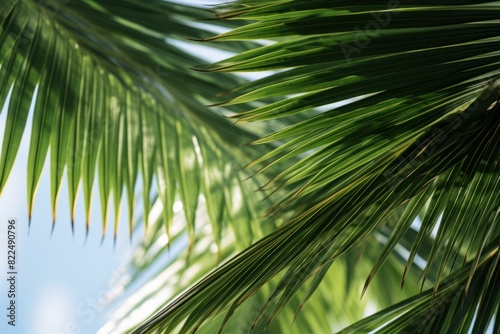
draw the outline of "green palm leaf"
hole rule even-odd
[[[467,271],[463,271],[447,278],[436,295],[431,288],[421,294],[394,305],[389,308],[364,319],[339,332],[344,334],[349,333],[366,333],[375,330],[379,333],[418,333],[422,332],[439,333],[451,332],[460,333],[468,333],[472,327],[472,333],[485,333],[491,320],[496,314],[499,304],[498,298],[495,297],[499,282],[499,271],[498,262],[499,256],[498,243],[492,245],[488,252],[480,262],[477,271],[470,282],[471,293],[464,293],[467,288],[469,276]],[[498,319],[495,318],[495,326],[498,326]],[[472,262],[464,268],[470,269]],[[474,322],[475,315],[477,318]]]
[[[225,216],[227,201],[214,194],[226,186],[225,175],[214,175],[214,170],[237,174],[246,156],[256,156],[252,148],[242,152],[238,146],[256,137],[252,132],[236,127],[219,115],[225,108],[210,111],[204,105],[228,85],[242,84],[244,80],[232,75],[219,74],[208,76],[189,71],[187,67],[201,64],[202,60],[192,53],[184,51],[182,44],[189,38],[203,39],[213,34],[197,27],[197,18],[203,19],[207,14],[199,8],[162,1],[109,1],[103,2],[87,0],[54,2],[31,0],[6,0],[0,8],[0,102],[5,105],[7,117],[0,158],[0,190],[4,188],[16,157],[23,133],[30,127],[31,137],[27,172],[29,215],[31,219],[36,190],[45,161],[50,150],[51,197],[55,222],[58,196],[66,169],[69,192],[70,209],[74,220],[77,195],[82,187],[87,215],[86,223],[88,232],[94,184],[98,182],[102,213],[104,238],[112,198],[114,203],[114,230],[116,236],[122,199],[125,193],[132,232],[138,179],[142,180],[144,211],[148,212],[151,207],[150,196],[157,190],[164,205],[164,223],[169,226],[173,218],[172,206],[177,195],[182,200],[191,241],[194,236],[194,214],[201,194],[205,196],[214,226]],[[238,52],[249,48],[250,43],[233,43],[216,47],[220,50]],[[213,22],[204,26],[219,31],[236,25],[223,22]],[[32,123],[27,123],[31,109]]]
[[[483,333],[492,321],[498,330],[498,256],[500,193],[499,21],[500,2],[479,0],[441,1],[236,1],[213,10],[216,20],[194,22],[193,17],[210,18],[198,8],[162,1],[106,1],[80,0],[54,4],[41,0],[5,0],[0,10],[0,99],[7,114],[0,155],[0,191],[5,186],[26,127],[31,127],[27,194],[31,218],[37,185],[50,151],[52,215],[55,220],[59,192],[66,169],[73,221],[78,190],[83,187],[88,229],[94,184],[98,182],[105,236],[111,199],[114,203],[115,237],[123,194],[129,211],[129,230],[133,229],[137,182],[141,178],[144,212],[161,212],[145,216],[144,226],[154,223],[134,259],[134,283],[148,270],[166,290],[163,299],[149,307],[133,325],[119,327],[137,333],[185,333],[241,330],[233,315],[239,315],[252,330],[285,331],[300,309],[293,332],[331,332],[330,318],[341,324],[358,320],[363,304],[352,304],[351,311],[336,316],[341,307],[329,298],[348,299],[351,306],[353,287],[370,296],[378,279],[416,286],[415,275],[421,275],[421,295],[412,290],[403,300],[373,296],[385,309],[346,328],[343,332],[466,332]],[[211,47],[236,53],[228,59],[187,72],[186,67],[200,64],[202,59],[184,50],[187,38],[213,42]],[[120,312],[128,316],[154,300],[151,291],[129,301]],[[226,72],[271,71],[272,75],[250,82]],[[161,257],[172,248],[187,245],[186,256],[178,252],[176,260],[161,263]],[[236,127],[216,113],[228,114],[245,127]],[[366,269],[361,283],[353,273],[355,265]],[[350,287],[331,294],[332,288],[345,280]],[[164,278],[168,273],[183,280],[177,286]],[[173,207],[182,202],[182,217]],[[239,145],[250,141],[254,144],[243,149]],[[215,102],[213,112],[203,106]],[[214,239],[214,253],[206,252]],[[252,159],[243,172],[239,167]]]
[[[359,292],[377,254],[382,248],[388,236],[386,231],[381,231],[376,238],[371,238],[351,256],[338,260],[325,276],[323,282],[307,304],[302,304],[309,290],[305,287],[301,287],[303,278],[294,281],[299,290],[297,294],[290,295],[287,302],[271,302],[267,311],[262,309],[268,297],[279,284],[278,278],[272,281],[254,296],[243,302],[239,308],[235,309],[231,318],[225,319],[218,317],[202,325],[199,330],[200,333],[215,333],[220,330],[221,322],[226,321],[221,333],[246,333],[251,329],[256,332],[268,331],[274,333],[289,332],[296,333],[326,333],[361,319],[368,303],[382,307],[388,306],[414,295],[418,290],[415,284],[423,270],[414,270],[410,274],[413,287],[408,286],[398,293],[388,293],[388,289],[399,287],[399,275],[403,271],[406,259],[398,254],[392,254],[367,292],[367,297],[359,301]],[[164,243],[167,239],[161,222],[154,222],[155,230],[146,237],[141,246],[135,253],[132,265],[131,279],[128,284],[126,298],[115,301],[116,309],[110,321],[103,328],[103,333],[114,331],[130,333],[138,325],[158,310],[168,304],[169,299],[179,294],[211,271],[215,266],[226,261],[245,246],[244,238],[234,227],[247,225],[248,217],[243,211],[233,217],[238,220],[230,229],[225,227],[220,258],[214,256],[216,251],[206,217],[198,219],[196,247],[188,259],[184,253],[185,235],[182,231],[182,217],[179,211],[175,220],[171,246]],[[255,217],[249,226],[257,236],[273,229],[269,222],[261,223]],[[202,206],[199,213],[200,217],[206,216],[206,209]],[[398,212],[389,219],[397,221],[402,212]],[[275,319],[273,313],[279,308],[281,315]],[[410,233],[402,239],[414,237]],[[257,207],[263,204],[254,203]]]
[[[436,228],[437,234],[425,259],[424,280],[433,271],[436,275],[432,294],[437,297],[447,289],[440,282],[451,274],[460,276],[467,296],[476,276],[484,283],[480,271],[483,257],[497,244],[500,176],[499,160],[500,120],[498,74],[498,21],[500,14],[498,2],[489,1],[429,2],[366,2],[292,1],[277,2],[239,2],[223,7],[219,17],[254,22],[210,39],[223,42],[267,38],[275,42],[240,54],[215,64],[201,67],[201,71],[257,71],[280,69],[279,73],[238,87],[226,94],[222,104],[235,105],[258,101],[264,105],[234,115],[240,122],[282,119],[301,114],[308,116],[305,120],[293,121],[258,140],[254,144],[275,143],[278,147],[252,162],[263,172],[279,163],[289,164],[263,188],[272,191],[283,190],[269,213],[275,215],[296,213],[292,219],[212,272],[136,329],[135,333],[170,332],[182,323],[182,333],[193,333],[210,317],[235,308],[279,274],[283,277],[270,298],[285,303],[297,290],[296,277],[311,277],[311,291],[315,290],[333,261],[351,252],[382,227],[393,212],[402,208],[403,212],[367,280],[368,284],[417,215],[422,213],[422,224],[413,242],[407,267],[411,265],[425,238]],[[499,298],[497,293],[488,303],[486,315],[482,323],[488,323],[495,313]],[[428,328],[445,328],[434,319]],[[339,107],[341,101],[357,99]],[[455,262],[461,258],[465,266]]]

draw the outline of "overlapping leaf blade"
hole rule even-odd
[[[131,233],[135,214],[137,184],[141,184],[145,213],[151,208],[150,197],[156,175],[161,173],[169,184],[169,196],[161,186],[165,207],[173,206],[175,193],[181,193],[191,232],[198,198],[202,193],[207,197],[214,190],[199,186],[204,182],[212,188],[210,176],[202,174],[203,161],[199,158],[187,169],[186,160],[200,153],[204,160],[240,161],[243,166],[244,156],[238,146],[256,136],[250,132],[235,126],[217,114],[224,108],[212,111],[204,106],[208,100],[226,88],[226,84],[235,85],[245,81],[232,75],[219,74],[207,76],[187,69],[203,62],[192,52],[186,52],[176,44],[186,43],[188,38],[206,39],[212,33],[197,28],[195,20],[208,14],[199,8],[163,1],[101,1],[83,0],[59,3],[55,6],[36,0],[10,0],[2,6],[0,17],[0,102],[7,105],[7,119],[0,157],[0,190],[4,187],[16,156],[32,102],[34,107],[28,167],[28,205],[31,218],[37,188],[45,161],[50,151],[51,197],[55,221],[58,198],[65,169],[68,177],[70,207],[73,225],[78,193],[82,190],[87,215],[86,226],[88,232],[94,187],[97,183],[101,202],[104,236],[112,199],[115,207],[115,236],[117,232],[122,194],[126,193]],[[250,43],[221,44],[219,49],[235,52],[247,49]],[[235,24],[225,22],[215,22],[205,25],[219,31]],[[211,150],[199,150],[194,144],[212,146]],[[218,204],[223,208],[229,203],[220,199]],[[230,172],[237,172],[241,166],[234,165]],[[245,154],[257,156],[251,148]],[[158,126],[163,127],[161,133],[156,132]]]
[[[417,291],[416,287],[407,287],[401,292],[389,294],[386,290],[388,286],[395,288],[399,286],[399,276],[404,266],[404,258],[393,253],[381,270],[381,277],[376,278],[363,301],[359,302],[359,291],[363,284],[364,276],[368,273],[377,253],[372,250],[381,250],[384,244],[372,238],[360,249],[359,253],[338,261],[324,278],[324,283],[318,287],[319,293],[313,295],[307,305],[301,305],[302,298],[307,296],[309,288],[304,286],[299,290],[299,294],[294,294],[288,304],[274,301],[268,306],[277,307],[284,307],[280,316],[271,321],[271,309],[262,312],[262,317],[258,317],[262,306],[275,287],[279,286],[279,280],[274,280],[255,295],[242,303],[221,329],[222,318],[217,317],[203,324],[199,329],[200,333],[217,333],[220,329],[224,333],[247,333],[252,327],[254,332],[271,331],[275,333],[285,332],[300,333],[311,331],[320,333],[329,332],[333,329],[340,329],[342,325],[361,318],[367,303],[376,303],[380,306],[387,306],[412,295]],[[229,227],[223,228],[219,253],[220,259],[214,256],[217,250],[211,239],[205,208],[203,204],[198,209],[199,217],[197,231],[197,242],[188,260],[183,256],[187,236],[179,227],[182,223],[182,212],[176,213],[172,230],[172,246],[165,245],[165,232],[154,218],[154,232],[147,237],[135,254],[134,263],[129,289],[125,299],[118,299],[115,311],[111,319],[103,328],[103,334],[113,331],[132,332],[135,325],[146,319],[152,312],[152,308],[159,309],[168,303],[168,296],[175,296],[204,276],[208,274],[219,261],[225,262],[250,240],[242,240],[237,232],[228,231]],[[268,224],[254,220],[252,226],[256,234],[260,229],[271,232],[274,228]],[[244,210],[232,214],[239,227],[248,218]],[[413,271],[411,282],[416,283],[420,271]],[[256,198],[254,206],[258,207],[264,204]],[[241,191],[246,192],[246,187],[242,186]],[[301,278],[293,282],[301,283]],[[136,284],[148,280],[146,284]],[[158,331],[170,330],[166,327]],[[397,220],[398,214],[391,218]],[[300,314],[294,314],[300,308]]]
[[[436,225],[438,233],[427,250],[425,276],[431,273],[436,280],[432,293],[438,295],[444,291],[439,282],[453,273],[465,278],[466,287],[472,284],[488,245],[495,244],[499,234],[495,216],[500,206],[498,200],[500,173],[498,165],[500,128],[497,36],[499,5],[496,1],[462,1],[454,3],[419,1],[384,2],[320,1],[303,2],[291,0],[276,3],[267,1],[241,1],[225,6],[215,14],[221,18],[254,20],[255,22],[210,39],[222,42],[265,38],[275,41],[212,65],[200,67],[201,71],[255,71],[282,69],[279,73],[234,89],[221,98],[222,104],[245,104],[254,101],[264,102],[263,106],[233,115],[242,122],[287,119],[303,113],[310,118],[291,122],[290,126],[278,129],[254,143],[276,143],[278,147],[252,162],[264,171],[278,163],[289,164],[264,187],[273,191],[283,189],[269,213],[275,215],[295,213],[295,217],[205,277],[137,329],[134,333],[169,332],[182,323],[182,333],[193,333],[208,318],[238,306],[276,276],[290,277],[271,299],[281,297],[284,304],[297,288],[293,278],[300,276],[322,278],[318,275],[335,260],[351,252],[385,224],[387,217],[405,205],[407,211],[394,228],[396,233],[383,254],[390,252],[418,214],[422,213],[422,223],[411,247],[408,268]],[[436,319],[431,328],[441,328],[443,319]],[[482,324],[490,321],[496,308],[487,306],[492,310]],[[386,257],[382,255],[375,265],[374,274]],[[466,268],[454,262],[471,260]],[[343,105],[337,104],[351,98],[356,99]]]

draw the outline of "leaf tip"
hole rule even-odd
[[[52,237],[52,233],[53,234],[56,222],[56,217],[55,213],[53,213],[52,218],[52,222],[51,235]]]

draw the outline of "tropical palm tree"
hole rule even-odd
[[[104,329],[138,333],[214,333],[221,332],[318,333],[468,333],[500,332],[500,280],[499,251],[500,177],[499,36],[500,2],[475,0],[423,1],[240,0],[213,8],[210,12],[176,2],[123,0],[4,0],[0,9],[0,101],[7,104],[7,121],[0,158],[0,189],[5,186],[31,109],[33,114],[27,179],[30,216],[41,171],[50,149],[52,198],[54,223],[59,190],[66,170],[72,211],[82,186],[88,225],[92,190],[97,176],[105,232],[110,199],[115,212],[114,230],[118,230],[120,203],[124,197],[129,213],[129,228],[132,235],[135,203],[143,202],[146,235],[132,262],[133,281],[150,279],[142,288],[131,292]],[[231,52],[226,59],[206,66],[202,56],[208,49]],[[247,80],[240,72],[270,72],[258,80]],[[369,304],[380,310],[371,316],[363,316]]]

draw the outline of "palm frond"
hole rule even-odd
[[[377,236],[369,239],[356,253],[335,262],[318,287],[318,292],[311,296],[309,301],[304,305],[308,291],[305,286],[301,287],[303,278],[294,281],[299,293],[286,296],[288,300],[274,301],[268,305],[267,310],[262,308],[279,283],[279,276],[273,280],[254,296],[243,302],[234,312],[230,318],[217,317],[203,324],[199,329],[199,333],[216,333],[220,330],[224,333],[246,333],[251,329],[255,332],[288,333],[326,333],[344,326],[362,318],[368,304],[380,308],[389,306],[413,295],[419,291],[415,284],[424,268],[410,272],[412,286],[407,286],[402,291],[390,291],[399,287],[399,277],[404,268],[406,259],[403,253],[409,253],[409,249],[402,248],[404,252],[391,254],[363,300],[359,301],[359,293],[364,283],[364,278],[369,272],[378,252],[382,249],[388,237],[387,231],[380,231]],[[116,308],[110,320],[102,329],[103,334],[114,332],[131,333],[133,329],[167,304],[170,299],[178,295],[204,276],[208,275],[218,265],[238,253],[248,240],[238,231],[233,228],[239,226],[248,226],[257,237],[274,229],[268,222],[262,222],[256,217],[248,224],[248,216],[242,212],[236,215],[237,223],[224,227],[221,251],[216,258],[217,250],[211,236],[211,228],[206,218],[206,208],[201,205],[198,220],[196,246],[188,259],[185,248],[186,234],[182,230],[182,213],[178,212],[173,226],[172,243],[167,245],[165,232],[162,228],[161,215],[151,218],[154,223],[154,232],[149,234],[135,253],[132,265],[131,278],[126,288],[126,297],[115,301]],[[403,213],[398,211],[391,219],[396,219]],[[411,234],[402,239],[412,238]],[[278,309],[281,316],[276,317]],[[262,206],[260,202],[255,207]],[[152,214],[159,211],[154,209]]]
[[[447,332],[460,333],[485,333],[494,318],[494,326],[498,328],[497,312],[500,302],[498,295],[499,281],[499,253],[498,242],[490,245],[485,255],[478,264],[477,270],[473,276],[471,282],[467,270],[462,271],[447,278],[443,283],[437,294],[431,289],[366,318],[339,332],[343,334],[352,333],[368,333],[375,330],[379,333],[443,333]],[[474,265],[471,260],[464,268],[469,269]]]
[[[239,172],[246,156],[253,157],[255,150],[250,148],[242,152],[239,145],[257,137],[247,130],[236,127],[219,115],[225,108],[210,111],[204,105],[229,85],[242,84],[244,80],[233,75],[217,74],[208,77],[187,69],[203,62],[195,53],[186,51],[182,43],[188,43],[188,38],[202,39],[235,24],[225,22],[205,23],[203,30],[196,25],[209,14],[199,8],[157,0],[145,2],[131,0],[102,2],[90,0],[51,2],[32,0],[8,0],[3,2],[0,11],[0,101],[7,113],[0,158],[0,190],[4,188],[18,151],[24,131],[30,128],[31,134],[27,174],[29,215],[31,219],[36,190],[45,161],[50,153],[51,197],[55,222],[58,196],[66,169],[73,225],[79,188],[83,188],[84,201],[87,214],[86,225],[88,232],[94,182],[98,182],[105,235],[111,198],[114,202],[115,234],[118,228],[120,205],[125,193],[132,232],[138,180],[142,181],[144,213],[151,208],[150,196],[156,188],[164,204],[165,224],[170,225],[173,218],[172,206],[177,195],[182,201],[188,228],[193,239],[194,216],[200,195],[204,195],[214,226],[220,223],[228,210],[229,199],[219,191],[227,186],[227,174]],[[217,50],[237,52],[247,49],[252,43],[236,43],[216,46]]]
[[[298,121],[256,140],[254,145],[275,143],[278,147],[252,162],[264,172],[280,163],[288,163],[288,168],[274,174],[274,179],[263,188],[271,191],[284,190],[269,213],[274,216],[294,212],[295,217],[212,272],[136,329],[133,333],[169,332],[182,323],[182,333],[194,333],[206,319],[229,309],[229,313],[278,275],[282,277],[270,299],[287,298],[297,292],[297,276],[310,278],[311,294],[326,274],[332,262],[354,250],[385,224],[389,216],[398,209],[404,210],[367,280],[367,285],[418,215],[422,213],[422,224],[412,243],[407,268],[411,265],[426,236],[437,227],[437,234],[425,259],[424,282],[432,267],[438,265],[432,294],[438,295],[447,289],[439,283],[451,274],[463,275],[467,294],[491,244],[497,242],[500,182],[500,132],[498,40],[496,33],[500,16],[499,2],[489,1],[430,2],[426,1],[371,2],[291,1],[238,2],[224,7],[218,17],[256,21],[210,39],[224,42],[267,38],[275,42],[240,54],[215,64],[201,67],[201,71],[257,71],[280,69],[279,73],[238,87],[228,93],[222,103],[234,105],[257,101],[265,104],[235,115],[240,122],[275,120],[310,112],[314,108],[321,108],[306,120]],[[455,259],[462,259],[466,266],[458,266]],[[269,100],[280,97],[276,103]]]

